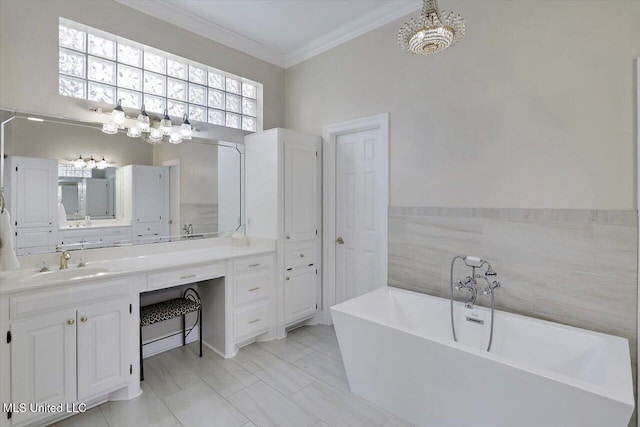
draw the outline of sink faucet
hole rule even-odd
[[[66,250],[61,252],[60,263],[59,269],[61,270],[69,268],[68,267],[68,261],[71,257],[70,253]]]

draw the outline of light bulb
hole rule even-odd
[[[108,164],[104,157],[104,155],[102,159],[102,160],[97,163],[97,169],[98,169],[102,170],[107,168],[108,166]]]
[[[183,117],[183,122],[180,129],[180,132],[182,139],[186,140],[190,140],[192,137],[192,127],[190,123],[186,114]]]
[[[140,130],[142,132],[149,132],[150,128],[150,122],[148,114],[146,112],[144,104],[143,104],[141,108],[141,111],[137,119],[137,126]]]
[[[135,138],[140,137],[142,132],[140,128],[136,125],[137,126],[131,126],[127,131],[127,136],[133,138]]]
[[[111,116],[111,122],[116,125],[120,128],[124,127],[125,118],[125,114],[122,108],[121,103],[121,99],[117,100],[117,104],[116,108],[112,111]]]
[[[166,108],[164,111],[164,116],[160,123],[159,127],[162,132],[163,135],[168,135],[171,133],[172,127],[172,123],[168,115],[168,112]]]
[[[90,169],[95,169],[97,165],[95,160],[92,156],[90,159],[86,160],[86,167]]]
[[[181,129],[182,128],[175,127],[171,132],[169,139],[170,144],[179,144],[182,142]]]
[[[102,132],[106,134],[116,134],[118,131],[118,126],[115,124],[110,122],[108,123],[104,123],[102,127]]]
[[[147,142],[151,144],[160,144],[162,141],[162,132],[160,129],[156,128],[151,128],[150,131],[149,137],[147,138]]]
[[[85,167],[85,162],[81,155],[80,155],[78,159],[74,160],[73,164],[76,169],[81,169]]]

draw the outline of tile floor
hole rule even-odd
[[[182,426],[210,426],[251,427],[288,426],[294,427],[403,426],[410,425],[349,392],[348,386],[334,330],[330,327],[319,325],[300,328],[292,332],[283,340],[252,344],[240,350],[234,359],[224,359],[204,346],[202,359],[197,356],[197,342],[145,359],[145,381],[141,384],[144,392],[140,397],[127,402],[109,402],[55,424],[56,427],[69,426],[101,427]]]

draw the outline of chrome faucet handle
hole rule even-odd
[[[80,257],[78,262],[77,267],[85,267],[86,265],[86,261],[84,257]]]
[[[39,272],[45,272],[50,271],[49,268],[47,261],[41,261],[40,266]]]
[[[465,288],[465,285],[461,282],[463,281],[458,280],[456,286],[455,284],[455,288],[458,292],[459,291],[464,288]]]

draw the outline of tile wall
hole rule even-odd
[[[438,296],[449,297],[449,271],[451,259],[456,255],[474,255],[490,260],[503,286],[496,292],[496,307],[502,310],[629,338],[635,383],[638,296],[637,267],[637,226],[637,211],[525,209],[444,208],[391,206],[389,212],[389,285]],[[458,266],[456,276],[465,277],[469,272]]]

